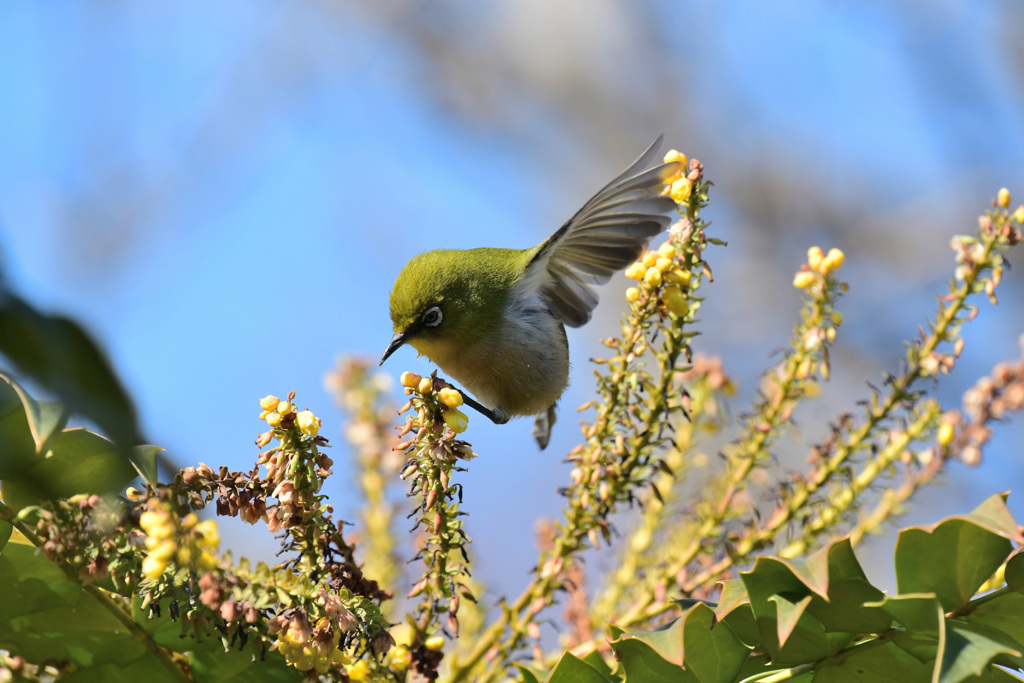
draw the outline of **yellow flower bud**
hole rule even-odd
[[[263,410],[268,411],[274,411],[279,403],[279,399],[275,396],[269,395],[260,400],[260,405]]]
[[[819,246],[812,246],[807,253],[807,260],[809,267],[813,270],[819,270],[822,261],[824,257],[824,252]]]
[[[643,280],[652,287],[656,287],[660,285],[662,280],[662,272],[656,267],[651,267],[647,269]]]
[[[153,580],[160,578],[167,568],[168,563],[150,555],[143,560],[141,570],[144,577]]]
[[[670,149],[664,156],[664,163],[669,163],[678,161],[684,168],[687,166],[688,162],[686,155],[674,149]]]
[[[411,654],[408,648],[403,645],[397,645],[391,649],[390,653],[391,665],[395,670],[402,671],[407,670],[411,663]]]
[[[844,253],[840,249],[832,248],[821,262],[819,270],[824,274],[829,274],[839,269],[843,264],[845,257]]]
[[[447,387],[440,390],[438,394],[441,403],[450,408],[458,408],[459,406],[463,405],[464,401],[462,394],[458,391],[452,388]]]
[[[1011,202],[1011,195],[1009,190],[1005,187],[1000,189],[997,195],[997,203],[1000,208],[1007,208]]]
[[[658,252],[659,256],[668,259],[672,259],[676,257],[678,252],[674,246],[669,242],[665,242],[659,247]]]
[[[310,437],[316,436],[321,424],[321,420],[314,415],[310,410],[302,410],[296,417],[296,423],[302,433]]]
[[[639,299],[639,290],[635,287],[631,287],[626,290],[625,294],[625,298],[627,302],[632,303]]]
[[[290,401],[282,401],[277,405],[276,411],[282,416],[288,415],[292,412],[293,406]]]
[[[436,635],[429,638],[424,642],[424,646],[429,650],[434,651],[440,651],[443,647],[445,642],[443,637],[439,635]]]
[[[421,376],[416,373],[406,371],[401,374],[400,379],[400,383],[407,388],[416,388],[419,384],[421,380]]]
[[[456,433],[462,433],[468,428],[468,417],[456,408],[450,408],[442,411],[443,418],[446,424]]]
[[[147,510],[140,515],[139,524],[141,528],[147,532],[147,534],[152,534],[153,529],[164,524],[167,516],[165,512],[161,511]]]
[[[1024,205],[1020,205],[1015,211],[1013,215],[1014,220],[1020,224],[1024,224]]]
[[[669,258],[658,258],[656,262],[656,267],[663,273],[671,269],[674,265],[674,261]]]
[[[351,662],[350,657],[342,650],[336,648],[332,655],[331,663],[336,666],[348,666]]]
[[[937,438],[940,445],[947,446],[952,442],[954,434],[954,429],[952,424],[948,422],[943,422],[938,429]]]
[[[271,427],[275,427],[279,426],[282,420],[282,415],[275,411],[276,412],[271,412],[266,415],[265,420]]]
[[[137,501],[141,500],[145,496],[144,492],[139,490],[134,487],[128,487],[125,492],[126,498],[132,501]]]
[[[669,193],[671,197],[677,204],[681,204],[685,202],[689,199],[692,189],[692,182],[686,178],[681,178],[672,183]]]
[[[208,572],[218,568],[218,562],[215,556],[207,550],[203,550],[197,562],[197,566],[200,570]]]
[[[177,545],[172,539],[166,539],[159,542],[151,551],[148,556],[153,558],[157,561],[164,563],[165,565],[173,558],[177,551]]]
[[[427,377],[423,377],[420,382],[418,388],[418,392],[422,394],[427,394],[431,392],[433,387],[433,383],[431,378]]]
[[[348,677],[352,681],[363,681],[369,675],[370,671],[369,665],[365,659],[360,659],[350,666],[346,672]]]
[[[176,558],[179,565],[187,565],[191,563],[194,554],[192,548],[184,546],[178,549]]]
[[[656,252],[648,251],[641,257],[641,262],[646,268],[650,268],[656,265],[658,259],[658,255]]]
[[[690,271],[681,268],[677,268],[665,274],[665,279],[672,284],[688,285],[692,276]]]
[[[216,520],[209,519],[198,523],[193,530],[199,537],[197,541],[199,545],[209,548],[218,548],[220,539],[218,526]]]
[[[794,278],[793,282],[793,286],[799,289],[803,289],[808,287],[815,282],[816,278],[813,272],[804,270],[797,273]]]
[[[683,292],[676,286],[667,286],[662,295],[662,300],[666,307],[670,312],[678,317],[685,316],[689,311],[689,303],[687,298]]]
[[[645,266],[639,262],[635,262],[628,267],[625,271],[625,276],[631,279],[638,280],[643,278],[646,271]]]

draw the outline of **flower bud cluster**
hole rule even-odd
[[[318,620],[315,627],[311,627],[308,617],[302,610],[294,610],[289,618],[280,617],[271,621],[271,630],[277,629],[277,639],[274,646],[285,658],[290,665],[301,671],[314,671],[318,674],[326,674],[332,667],[340,668],[348,666],[352,661],[349,655],[339,647],[343,633],[327,618],[323,617]]]
[[[410,495],[419,498],[414,529],[421,528],[425,530],[417,557],[424,561],[424,572],[407,597],[419,599],[418,610],[421,616],[419,629],[408,650],[409,664],[421,675],[434,678],[441,657],[427,656],[422,647],[435,619],[443,619],[440,626],[453,635],[458,633],[458,610],[461,599],[476,600],[465,583],[469,576],[467,546],[470,540],[462,528],[460,505],[462,492],[461,485],[451,481],[454,472],[464,470],[456,464],[475,457],[470,444],[456,438],[461,413],[458,409],[464,402],[462,394],[434,373],[427,378],[406,371],[400,379],[410,400],[399,412],[408,416],[399,431],[399,438],[412,437],[396,445],[396,449],[405,452],[408,458],[401,474],[403,479],[412,479]],[[406,662],[406,653],[398,652],[397,662]]]
[[[144,542],[148,552],[142,564],[142,575],[153,582],[159,580],[172,565],[179,569],[203,572],[211,571],[218,566],[218,560],[214,554],[219,546],[220,538],[216,520],[199,521],[196,513],[189,513],[180,519],[166,508],[157,504],[142,513],[139,519],[139,525],[146,534]]]
[[[822,277],[830,275],[841,267],[845,259],[845,255],[843,251],[837,248],[832,248],[826,255],[819,246],[813,246],[808,251],[808,261],[794,277],[793,286],[799,289],[805,289],[822,281]]]
[[[82,583],[91,583],[112,576],[115,584],[123,581],[126,575],[137,570],[138,560],[130,541],[132,530],[122,503],[92,494],[78,494],[67,499],[49,502],[38,508],[32,530],[38,538],[41,552],[52,561],[67,564],[77,569]]]

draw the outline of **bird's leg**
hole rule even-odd
[[[506,424],[509,420],[509,416],[500,416],[492,410],[487,408],[468,395],[460,389],[457,389],[463,398],[464,404],[477,411],[489,419],[495,424]]]

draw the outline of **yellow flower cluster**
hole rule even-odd
[[[158,580],[172,563],[180,567],[193,567],[205,572],[216,568],[217,560],[213,553],[219,545],[219,531],[215,520],[199,521],[195,513],[190,513],[179,521],[165,509],[156,508],[142,513],[139,524],[146,533],[145,544],[149,551],[142,564],[143,577],[153,580]]]
[[[686,315],[689,311],[690,305],[685,290],[691,279],[690,271],[680,266],[677,260],[678,250],[670,243],[665,243],[656,251],[648,251],[641,258],[626,269],[625,274],[628,278],[640,281],[652,289],[665,285],[661,292],[661,302],[669,312],[678,317]],[[626,290],[626,300],[631,303],[638,301],[641,295],[640,289],[633,287]]]
[[[442,416],[445,422],[454,433],[463,433],[468,427],[468,416],[458,409],[464,402],[462,394],[457,390],[450,387],[445,387],[438,391],[436,395],[442,409]],[[424,377],[412,372],[403,372],[400,378],[400,383],[407,389],[406,394],[416,391],[425,397],[433,393],[433,380],[429,377]]]
[[[262,411],[259,417],[267,422],[273,428],[280,426],[285,417],[297,412],[294,405],[290,400],[281,400],[271,394],[260,400]],[[295,414],[295,423],[303,434],[309,437],[316,436],[322,423],[321,419],[317,417],[309,410],[304,410]]]
[[[819,246],[813,246],[808,251],[808,262],[794,277],[793,286],[799,289],[805,289],[817,280],[817,274],[828,275],[839,269],[843,264],[845,257],[843,251],[837,248],[830,249],[826,255]]]
[[[306,630],[287,627],[279,634],[276,646],[289,664],[301,671],[315,670],[319,674],[325,674],[332,667],[348,666],[351,662],[350,657],[338,647],[342,633],[335,628],[330,640],[311,637],[308,628],[308,621],[306,621]],[[332,627],[328,618],[321,618],[317,623],[317,630],[325,632]],[[349,677],[353,680],[363,680],[355,678]]]
[[[665,183],[669,186],[668,192],[669,196],[678,204],[683,204],[688,200],[691,194],[693,183],[687,176],[687,170],[688,160],[685,154],[673,149],[668,152],[664,158],[664,163],[669,163],[677,161],[680,163],[679,170],[672,176],[665,179]]]

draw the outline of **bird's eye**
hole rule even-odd
[[[425,314],[423,318],[423,323],[428,327],[437,327],[442,322],[443,316],[439,307],[436,306],[429,309]]]

